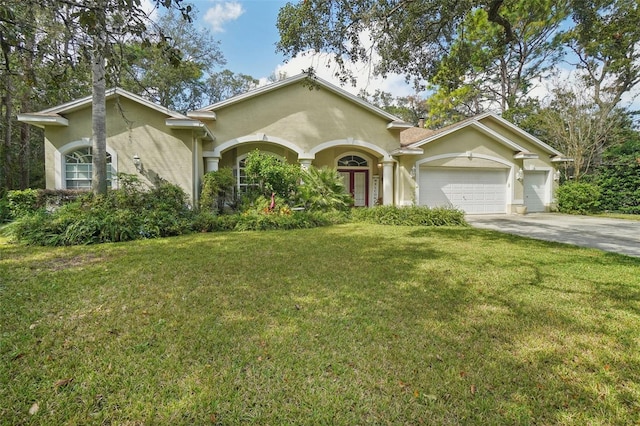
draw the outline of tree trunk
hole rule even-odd
[[[14,189],[13,180],[13,175],[12,171],[14,167],[12,157],[12,147],[13,99],[12,93],[13,89],[12,84],[12,77],[8,68],[5,78],[5,93],[3,98],[4,108],[4,117],[3,152],[1,161],[4,163],[2,166],[4,176],[4,182],[0,182],[7,190]]]
[[[93,157],[92,168],[92,190],[94,194],[105,194],[107,190],[106,140],[106,90],[105,67],[105,60],[101,46],[94,46],[92,61],[92,127],[92,153]]]

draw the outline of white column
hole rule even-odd
[[[394,164],[393,160],[386,160],[382,162],[383,166],[383,205],[393,205],[393,189],[394,185],[393,176]]]
[[[312,161],[312,159],[300,159],[298,160],[300,164],[300,165],[303,170],[308,170],[311,165]]]
[[[206,160],[206,170],[205,172],[217,171],[218,169],[220,157],[207,157]]]

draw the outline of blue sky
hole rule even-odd
[[[285,57],[275,51],[279,36],[276,23],[279,10],[286,4],[287,0],[184,0],[195,5],[198,11],[194,17],[197,24],[210,31],[215,39],[221,42],[221,49],[227,61],[226,68],[236,73],[247,74],[264,81],[271,75],[283,72],[290,77],[313,65],[320,77],[339,85],[332,77],[333,70],[325,66],[326,57],[308,56],[296,58],[285,64]],[[401,76],[392,76],[387,79],[372,78],[368,67],[361,64],[354,69],[360,76],[357,87],[344,86],[343,88],[355,94],[363,87],[372,93],[378,88],[392,93],[396,96],[404,96],[415,93],[405,82]]]
[[[220,41],[222,51],[227,61],[226,67],[237,73],[249,74],[257,78],[266,77],[274,71],[278,65],[283,63],[285,57],[275,53],[275,44],[280,39],[276,26],[278,10],[288,2],[279,0],[247,0],[225,1],[198,0],[192,2],[199,11],[197,18],[197,23],[212,32],[214,37]]]

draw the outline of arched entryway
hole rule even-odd
[[[350,153],[345,155],[341,155],[336,161],[336,167],[340,176],[342,176],[345,188],[352,196],[354,201],[354,207],[366,207],[370,205],[370,169],[372,165],[371,159],[367,156],[361,153]]]

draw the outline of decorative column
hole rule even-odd
[[[394,183],[393,179],[394,161],[392,160],[383,160],[382,165],[383,163],[383,205],[393,205],[393,191]]]
[[[206,160],[206,168],[205,172],[217,171],[219,166],[219,162],[220,158],[218,157],[207,157]]]
[[[312,163],[312,159],[299,159],[298,162],[299,162],[302,169],[304,170],[308,170]]]

